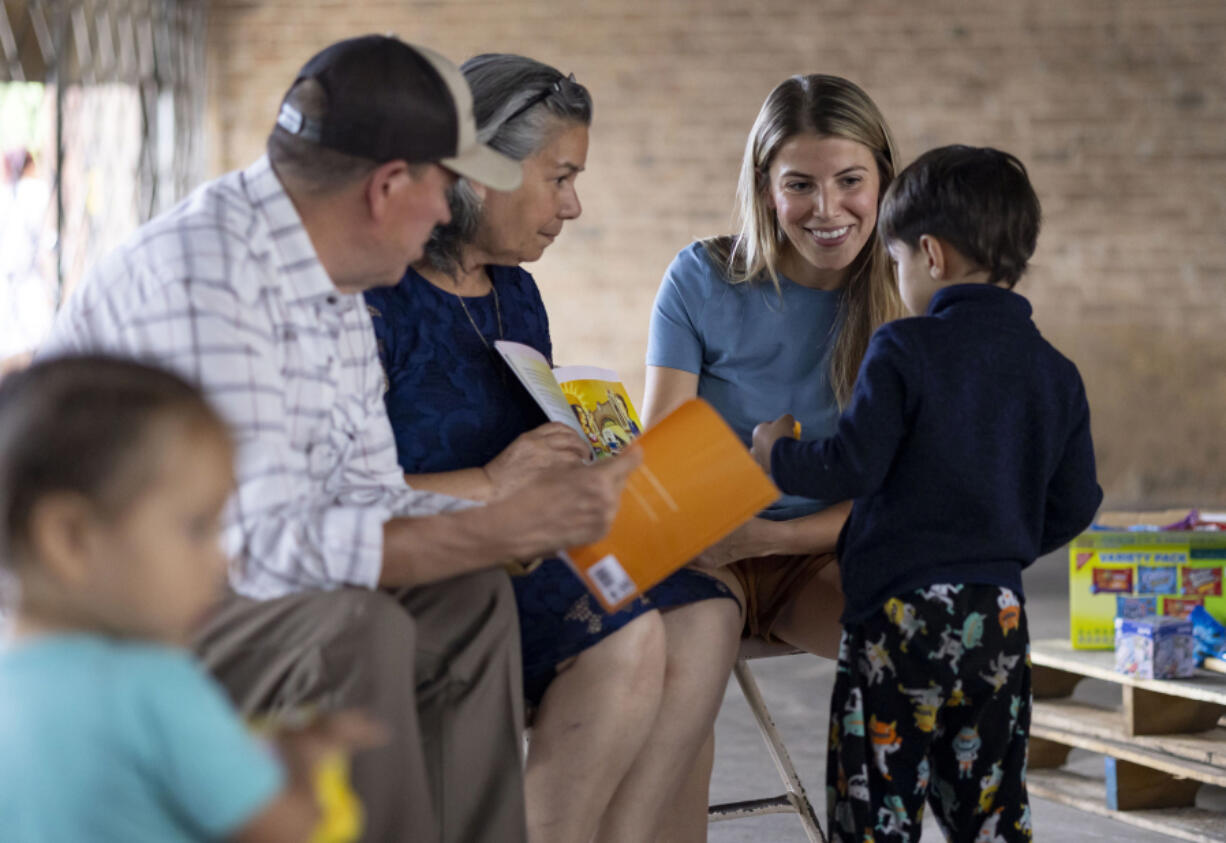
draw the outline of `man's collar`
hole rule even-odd
[[[295,302],[340,294],[323,267],[299,215],[269,161],[267,155],[263,155],[242,172],[243,188],[251,204],[263,218],[272,246],[273,271],[280,282],[286,301]]]

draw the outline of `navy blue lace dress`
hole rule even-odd
[[[387,378],[386,404],[396,440],[400,464],[407,474],[440,472],[482,466],[499,454],[520,434],[546,422],[543,413],[492,348],[500,333],[494,295],[464,298],[472,324],[456,295],[439,289],[410,268],[398,285],[365,293]],[[536,706],[556,673],[556,665],[592,646],[643,612],[732,595],[720,581],[689,568],[680,570],[618,613],[607,615],[565,563],[555,558],[512,580],[519,610],[526,700]],[[552,360],[548,321],[540,295],[532,276],[518,267],[488,267],[497,294],[503,338],[532,346]]]

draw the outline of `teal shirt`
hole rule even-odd
[[[271,752],[249,734],[218,686],[181,650],[146,643],[120,642],[85,634],[24,640],[4,645],[0,652],[0,834],[7,843],[163,843],[224,840],[245,825],[283,789],[285,776]]]
[[[780,293],[770,282],[732,285],[699,242],[681,251],[666,272],[654,305],[648,340],[647,364],[699,374],[698,395],[711,403],[748,447],[754,425],[791,412],[802,424],[802,440],[824,439],[835,432],[839,411],[829,378],[830,355],[837,328],[842,293],[810,289],[782,277]],[[811,514],[829,505],[825,502],[787,494],[761,514],[779,521]]]

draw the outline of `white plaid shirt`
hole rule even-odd
[[[360,294],[340,294],[325,272],[296,211],[267,160],[263,156],[250,167],[202,186],[173,210],[141,227],[124,245],[98,265],[62,309],[40,355],[91,350],[126,354],[166,365],[199,383],[233,428],[239,446],[237,490],[228,508],[223,543],[232,560],[229,579],[237,591],[264,600],[308,588],[335,588],[345,584],[374,587],[382,570],[382,525],[393,516],[435,514],[472,505],[447,496],[408,488],[397,460],[394,440],[383,402],[384,380],[370,319]]]

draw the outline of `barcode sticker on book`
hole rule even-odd
[[[614,554],[609,554],[590,566],[587,570],[587,574],[596,585],[605,601],[610,604],[615,604],[634,592],[636,587],[633,581],[626,573]]]

